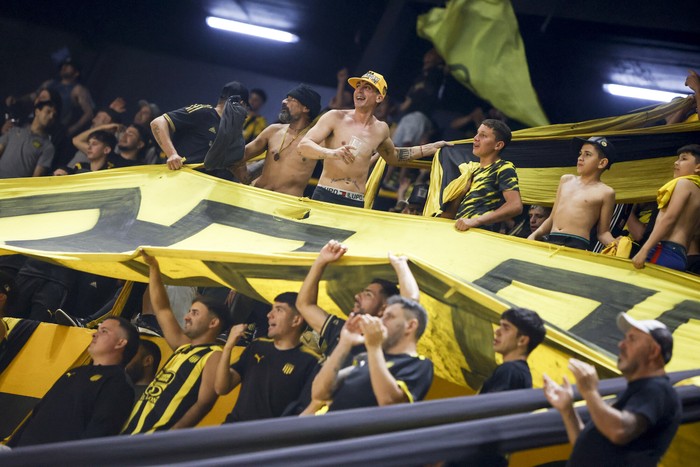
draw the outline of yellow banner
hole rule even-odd
[[[696,354],[700,353],[700,279],[653,265],[638,272],[629,261],[475,230],[456,232],[452,221],[349,208],[278,194],[217,179],[189,169],[173,172],[162,166],[145,166],[70,176],[0,180],[0,253],[22,253],[92,273],[145,282],[149,271],[138,255],[139,247],[158,258],[167,284],[228,285],[250,296],[269,301],[281,291],[297,291],[319,249],[330,239],[342,240],[349,248],[348,255],[325,271],[319,305],[338,315],[351,308],[354,294],[374,277],[396,280],[387,259],[388,250],[408,256],[422,292],[421,300],[430,312],[430,324],[419,349],[434,361],[438,377],[475,391],[498,363],[492,348],[492,329],[502,311],[513,304],[537,310],[548,323],[547,341],[530,356],[536,386],[541,383],[540,373],[547,372],[557,377],[565,372],[567,358],[574,356],[595,363],[604,377],[615,373],[616,345],[622,334],[615,328],[615,316],[623,310],[640,319],[655,318],[666,322],[676,338],[676,350],[668,370],[697,368]]]

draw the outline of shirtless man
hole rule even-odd
[[[270,125],[264,129],[256,139],[246,145],[244,158],[236,167],[236,175],[242,179],[238,169],[245,169],[245,162],[267,150],[262,174],[252,182],[252,186],[295,196],[302,196],[318,160],[300,156],[296,150],[301,140],[310,128],[313,121],[320,111],[320,95],[306,84],[301,84],[288,92],[286,97],[282,102],[282,108],[279,114],[279,120],[283,123]]]
[[[653,229],[647,240],[632,260],[635,267],[639,269],[644,267],[644,261],[682,271],[686,270],[687,256],[687,250],[693,236],[700,227],[700,144],[691,144],[681,147],[678,151],[678,158],[674,164],[674,179],[661,188],[657,197],[659,212]]]
[[[610,167],[614,150],[610,142],[604,137],[591,137],[587,140],[576,138],[575,142],[579,144],[577,168],[578,176],[568,174],[562,176],[560,182],[551,215],[528,239],[537,240],[548,234],[548,243],[586,250],[590,245],[590,232],[594,225],[598,224],[597,235],[600,242],[607,245],[615,241],[610,231],[610,224],[615,202],[615,191],[600,180],[603,171]]]
[[[371,157],[377,151],[390,165],[435,154],[436,150],[448,144],[443,141],[407,148],[395,148],[390,136],[388,125],[376,119],[373,114],[374,110],[386,97],[387,85],[383,75],[369,70],[363,76],[348,79],[348,83],[355,88],[354,95],[354,110],[332,110],[324,114],[299,144],[298,150],[303,157],[324,160],[323,170],[312,199],[356,207],[364,207],[364,197],[369,171]],[[353,136],[362,141],[356,146],[349,145]]]

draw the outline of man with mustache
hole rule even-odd
[[[575,359],[570,359],[569,368],[576,379],[577,388],[586,403],[590,416],[590,421],[584,425],[573,405],[573,389],[566,376],[561,386],[544,374],[544,393],[551,405],[561,413],[569,440],[574,446],[567,466],[589,465],[626,466],[655,466],[668,448],[679,426],[682,411],[679,397],[670,382],[664,367],[671,359],[673,350],[673,336],[664,324],[656,320],[637,320],[621,312],[617,317],[617,326],[625,335],[618,345],[620,350],[617,366],[629,384],[612,405],[608,405],[598,391],[598,378],[594,366]]]
[[[279,116],[280,123],[271,125],[264,129],[256,139],[246,145],[244,158],[240,163],[235,165],[236,175],[240,180],[245,180],[247,176],[245,162],[266,151],[266,155],[262,174],[250,183],[254,186],[268,190],[300,197],[302,196],[314,169],[317,161],[300,155],[297,150],[300,141],[311,127],[320,110],[320,95],[308,85],[301,84],[287,92],[287,96],[282,102],[282,106]]]

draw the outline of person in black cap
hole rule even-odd
[[[551,215],[528,239],[537,240],[548,234],[549,243],[585,250],[590,248],[590,232],[597,223],[597,239],[606,246],[616,241],[610,232],[610,225],[615,203],[615,191],[601,181],[601,174],[610,167],[614,158],[614,146],[604,137],[591,137],[586,140],[579,138],[574,138],[574,151],[578,155],[577,166],[578,176],[567,174],[562,176],[560,182]]]
[[[598,392],[598,378],[594,366],[575,359],[570,359],[569,368],[575,377],[578,391],[586,402],[591,420],[584,425],[573,406],[573,392],[571,384],[566,378],[561,386],[544,374],[544,393],[551,405],[561,413],[569,440],[574,446],[567,466],[590,465],[625,466],[655,466],[668,448],[679,426],[682,411],[679,397],[670,382],[664,367],[671,359],[673,350],[673,336],[664,324],[656,320],[637,320],[624,313],[617,315],[617,326],[625,335],[618,345],[620,350],[617,366],[629,384],[626,389],[611,406],[606,403]]]
[[[279,116],[280,123],[271,125],[264,129],[256,139],[246,145],[244,159],[238,164],[236,173],[239,179],[246,179],[246,167],[245,162],[267,150],[262,174],[252,182],[253,186],[298,197],[302,196],[315,167],[317,160],[300,156],[296,150],[299,142],[311,127],[321,108],[320,96],[316,91],[306,84],[300,84],[288,92],[286,97],[282,102],[282,107]]]
[[[168,112],[154,119],[150,125],[155,139],[162,151],[159,159],[165,160],[170,170],[176,170],[181,169],[185,159],[190,163],[199,163],[203,162],[208,151],[216,139],[222,115],[227,101],[232,97],[237,103],[247,106],[249,91],[241,82],[233,81],[224,85],[215,107],[207,104],[195,104]]]

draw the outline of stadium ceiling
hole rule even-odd
[[[93,44],[116,43],[250,70],[256,72],[324,85],[334,85],[337,70],[346,65],[354,73],[373,67],[392,77],[394,90],[405,90],[421,65],[421,56],[431,45],[415,35],[416,17],[445,2],[432,0],[351,1],[307,0],[229,0],[129,1],[97,2],[91,1],[11,0],[0,4],[0,15],[74,32]],[[545,107],[550,103],[562,101],[562,92],[586,94],[589,89],[599,89],[605,81],[684,92],[683,82],[689,68],[700,69],[700,3],[696,0],[673,0],[662,2],[591,0],[512,0],[525,44],[533,82]],[[298,43],[284,44],[236,35],[207,28],[205,18],[211,15],[287,30],[301,37]]]

